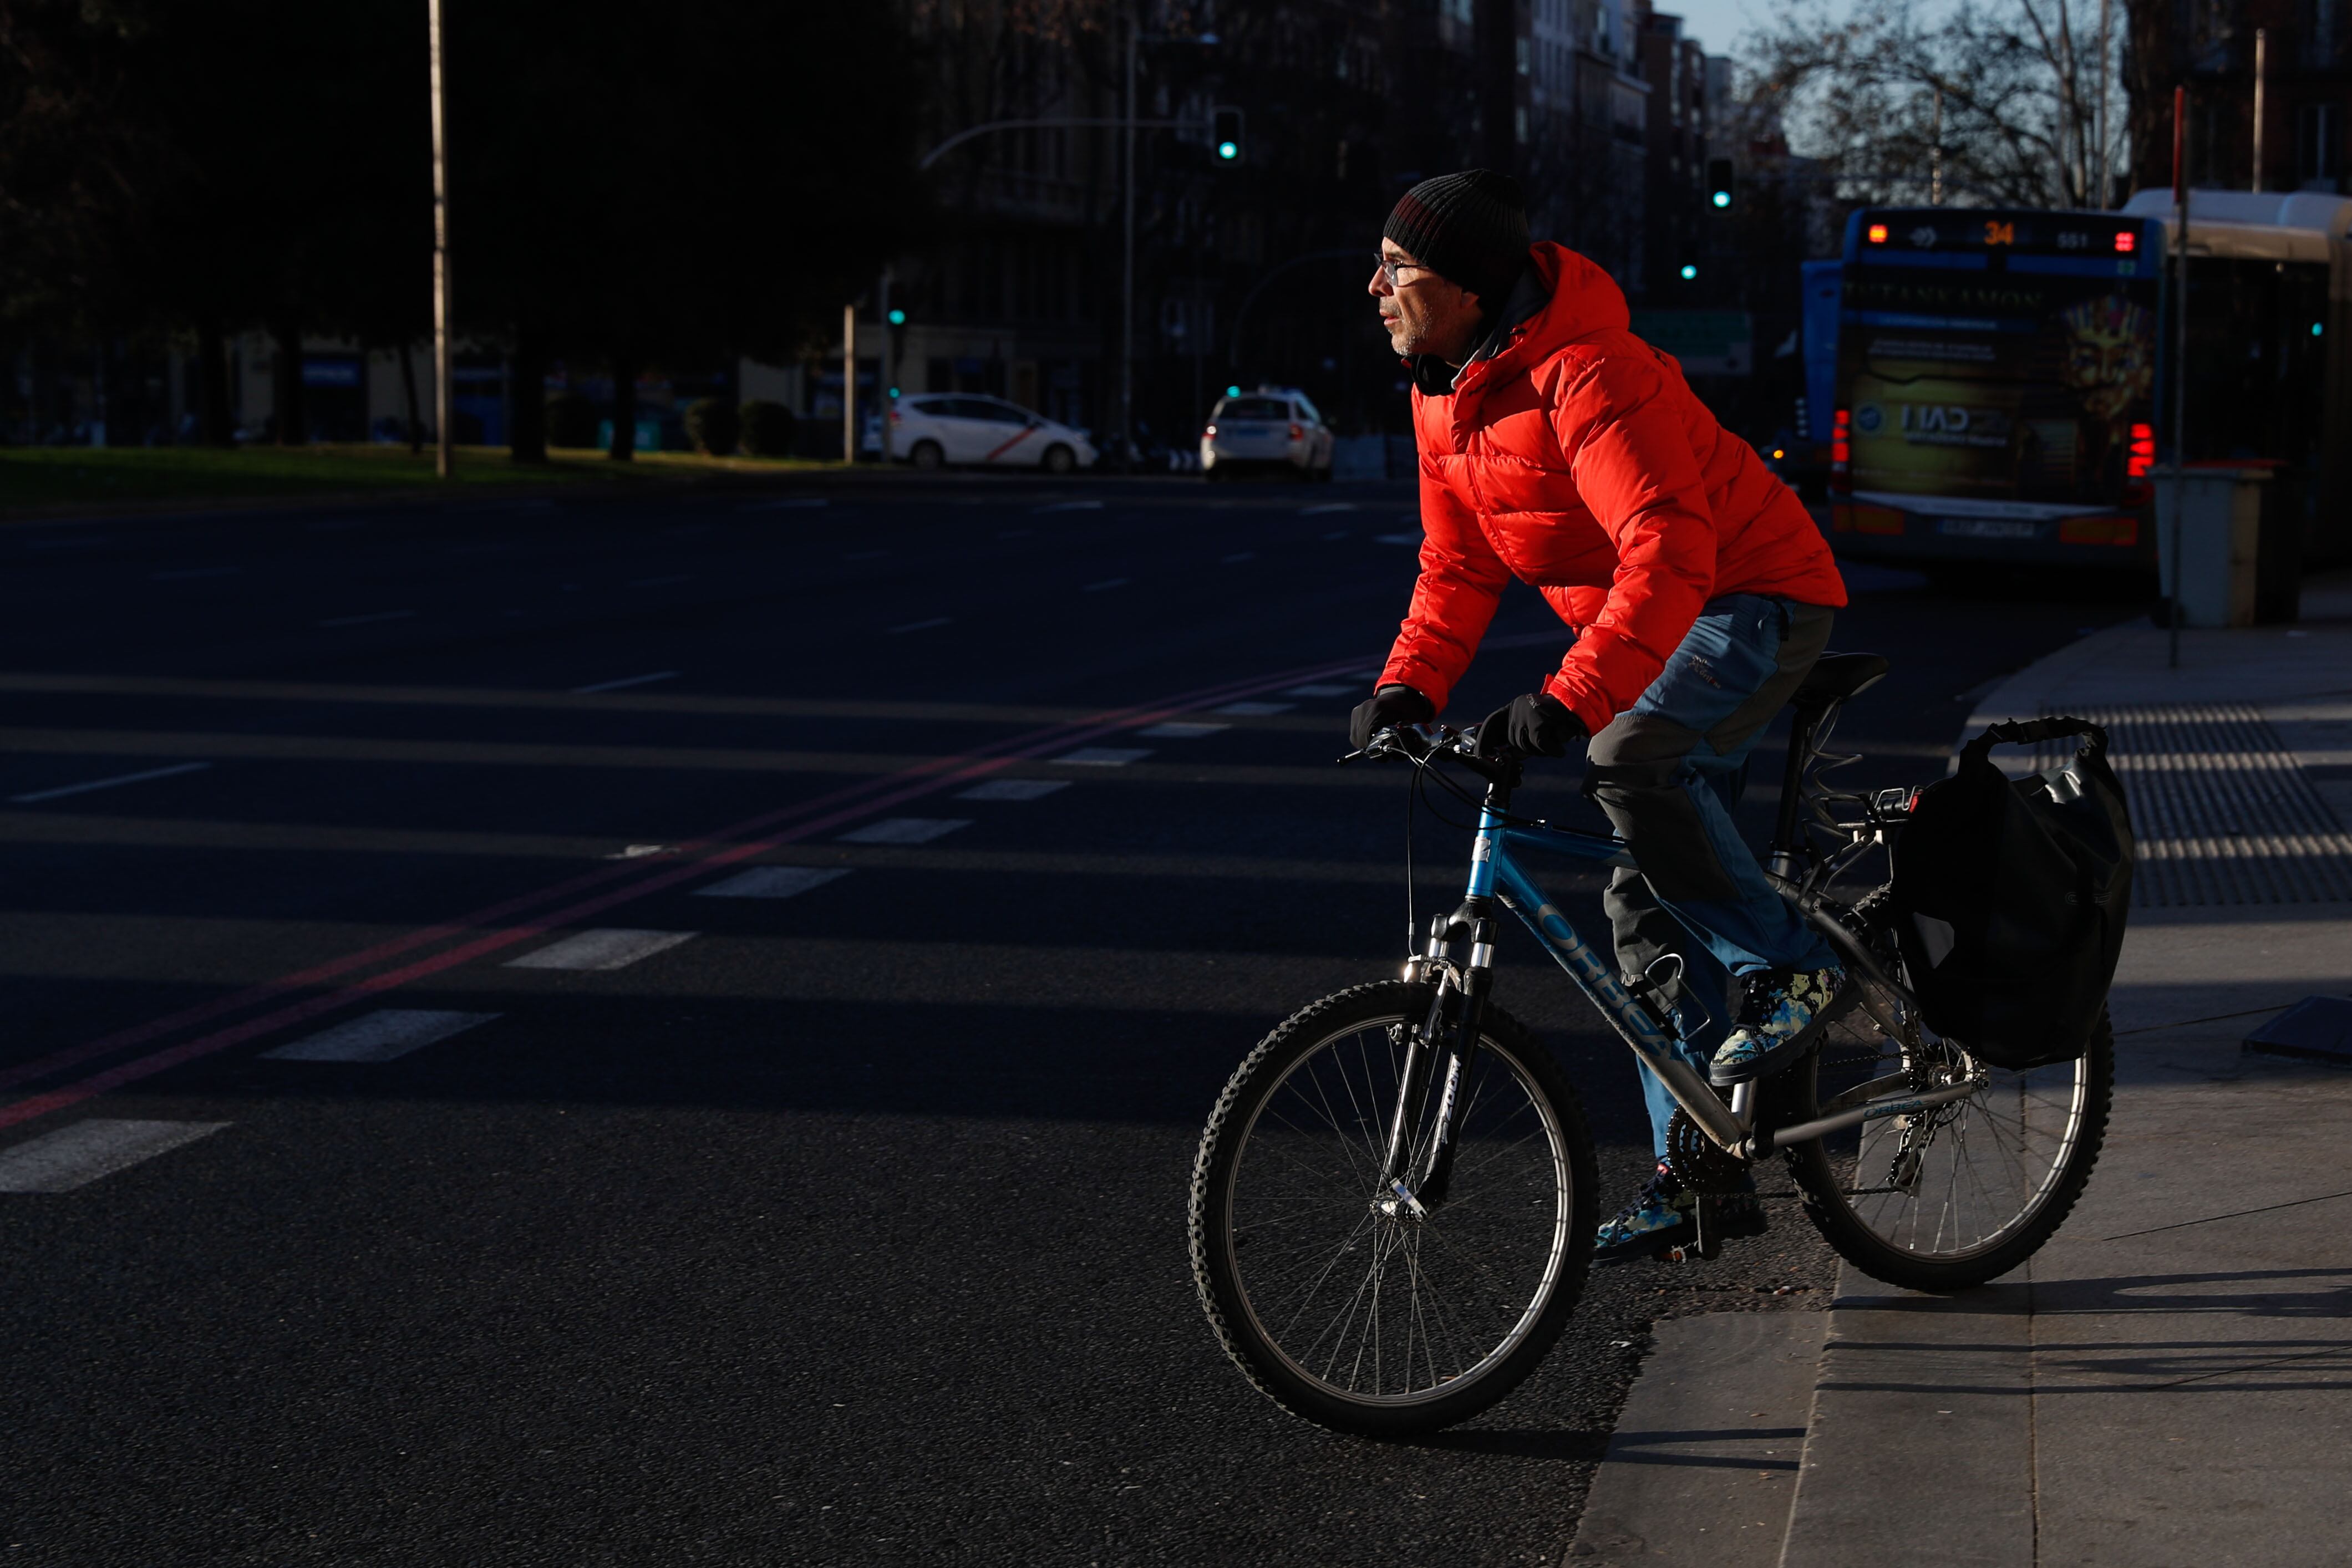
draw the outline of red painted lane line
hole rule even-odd
[[[697,850],[862,791],[886,790],[778,834],[727,846],[609,892],[340,989],[111,1068],[67,1086],[0,1107],[0,1130],[71,1106],[110,1089],[450,968],[721,867],[838,827],[888,807],[988,775],[1010,764],[1174,716],[1199,706],[1343,672],[1361,663],[1351,659],[1183,695],[1150,706],[1118,710],[1093,725],[1059,726],[889,776],[908,780],[894,791],[886,779],[734,825],[681,849]],[[456,922],[431,927],[199,1008],[54,1054],[0,1079],[5,1088],[231,1009],[239,1000],[268,998],[401,953],[606,879],[620,868],[530,894]]]
[[[292,990],[303,989],[524,912],[536,905],[638,873],[639,866],[618,862],[337,958],[10,1068],[0,1069],[0,1092],[126,1048],[265,1002]],[[819,797],[735,823],[678,846],[685,852],[778,825],[801,813],[834,807],[889,788],[895,779],[919,778],[1028,745],[1047,749],[1112,729],[1151,721],[1172,705],[1195,706],[1234,695],[1227,687],[1265,688],[1263,680],[1184,693],[1156,705],[1108,710],[1091,720],[1073,720],[923,763],[895,774],[846,786]]]

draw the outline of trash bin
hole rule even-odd
[[[2161,590],[2168,603],[2179,606],[2179,624],[2188,627],[2250,626],[2255,623],[2265,496],[2272,475],[2267,468],[2232,464],[2189,465],[2184,468],[2160,467],[2153,471],[2157,513],[2157,549]]]

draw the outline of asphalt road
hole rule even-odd
[[[1277,1412],[1222,1360],[1192,1298],[1182,1208],[1197,1128],[1225,1074],[1266,1027],[1314,996],[1391,971],[1402,937],[1402,776],[1330,764],[1411,584],[1415,528],[1404,489],[866,477],[826,489],[17,525],[0,532],[0,1564],[1517,1563],[1555,1561],[1654,1318],[1817,1302],[1825,1260],[1796,1215],[1714,1265],[1604,1270],[1549,1365],[1475,1427],[1400,1447],[1337,1438]],[[1948,599],[1894,572],[1862,571],[1834,643],[1896,660],[1844,725],[1887,783],[1938,776],[1973,688],[2126,610],[2065,597]],[[1507,942],[1502,1002],[1543,1032],[1585,1090],[1612,1208],[1648,1163],[1631,1066],[1528,944]],[[1566,643],[1533,593],[1514,591],[1454,711],[1466,720],[1533,682]],[[1462,838],[1433,825],[1420,836],[1428,899],[1456,876]],[[1582,811],[1562,765],[1523,803]]]

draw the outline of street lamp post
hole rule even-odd
[[[1137,70],[1141,23],[1139,5],[1131,8],[1125,66],[1125,118],[1123,163],[1124,204],[1118,432],[1121,464],[1131,464],[1133,453],[1131,413],[1136,191],[1135,176]]]
[[[427,0],[434,210],[434,330],[435,402],[437,430],[436,473],[441,478],[452,477],[454,467],[451,347],[452,291],[448,250],[448,210],[443,60],[442,0]]]

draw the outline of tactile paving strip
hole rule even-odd
[[[2237,703],[2101,708],[2074,713],[2107,729],[2110,762],[2125,787],[2138,847],[2133,904],[2142,907],[2352,902],[2352,839],[2301,772],[2292,754],[2254,708]],[[2074,741],[2044,744],[2032,755],[2031,769],[2053,767],[2073,754]],[[2011,747],[1995,752],[2015,773],[2027,752]]]

